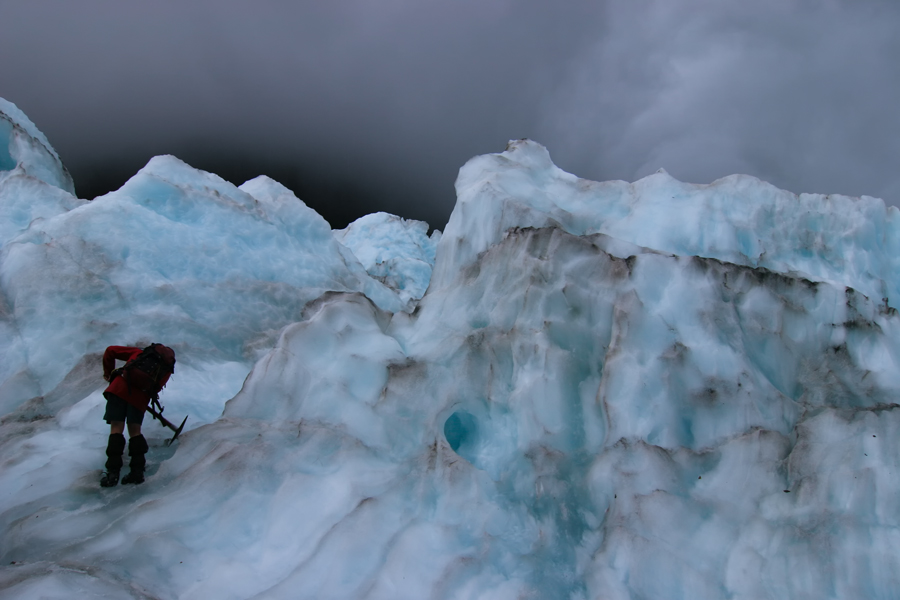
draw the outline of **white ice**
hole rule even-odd
[[[900,587],[900,410],[898,406],[897,211],[874,199],[791,194],[739,175],[706,185],[684,184],[661,173],[637,182],[590,183],[560,171],[536,142],[518,141],[502,153],[475,158],[460,170],[457,205],[443,235],[427,236],[427,225],[373,214],[337,233],[277,182],[261,177],[238,188],[169,157],[157,157],[120,190],[90,203],[74,200],[11,234],[0,255],[2,344],[0,447],[0,598],[509,598],[634,599],[895,598]],[[105,344],[167,342],[179,353],[175,377],[162,395],[168,414],[189,414],[194,427],[167,448],[166,431],[147,420],[149,474],[143,486],[98,487],[105,444],[99,358]],[[0,206],[23,201],[18,192],[0,182]]]

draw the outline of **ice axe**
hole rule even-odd
[[[165,445],[168,446],[177,438],[183,429],[188,417],[185,417],[180,426],[176,427],[164,417],[162,416],[163,408],[154,398],[153,404],[159,408],[158,413],[153,406],[148,406],[147,411],[151,414],[153,418],[159,420],[162,425],[169,428],[175,432],[173,437],[165,441]]]

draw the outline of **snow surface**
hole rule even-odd
[[[238,188],[169,157],[156,157],[119,191],[89,203],[61,204],[34,198],[49,213],[9,235],[0,253],[2,385],[0,389],[0,598],[513,598],[630,599],[895,598],[900,587],[900,430],[896,248],[897,211],[874,199],[790,194],[743,175],[700,186],[677,182],[661,172],[638,182],[588,182],[560,171],[536,142],[517,141],[503,153],[475,158],[460,170],[457,205],[443,235],[427,237],[427,226],[380,213],[336,232],[278,183],[261,177]],[[99,358],[104,346],[154,340],[175,346],[180,362],[163,398],[168,414],[188,414],[195,427],[166,448],[167,431],[146,420],[150,449],[146,484],[101,490],[98,483],[106,437]],[[16,188],[0,187],[0,206],[25,203]]]

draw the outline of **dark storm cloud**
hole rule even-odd
[[[501,151],[509,138],[531,137],[546,144],[559,165],[583,177],[635,179],[662,166],[686,181],[708,181],[733,172],[747,172],[793,190],[880,195],[897,202],[897,101],[898,11],[891,3],[776,0],[611,0],[607,2],[350,0],[339,2],[216,1],[132,3],[92,0],[64,3],[31,0],[4,6],[0,29],[0,95],[18,104],[46,133],[73,174],[80,195],[88,197],[121,184],[154,154],[169,153],[238,183],[263,172],[283,182],[337,226],[368,211],[384,210],[443,226],[454,201],[452,185],[458,168],[474,154]]]
[[[681,180],[705,183],[731,173],[750,173],[791,191],[876,195],[895,205],[900,201],[900,175],[897,168],[900,155],[900,70],[896,64],[900,54],[900,4],[895,2],[853,1],[756,0],[752,2],[695,0],[629,2],[614,0],[609,7],[608,33],[572,66],[565,82],[555,95],[544,128],[546,141],[560,163],[585,177],[636,179],[662,167]]]
[[[161,2],[123,6],[113,2],[21,3],[0,24],[1,54],[20,58],[1,65],[0,94],[18,104],[48,134],[82,190],[87,179],[112,171],[125,178],[155,153],[173,153],[193,165],[239,180],[262,172],[281,179],[318,210],[333,215],[363,198],[370,206],[349,208],[359,214],[380,208],[442,225],[454,201],[453,183],[458,168],[474,154],[502,150],[507,138],[534,135],[541,95],[554,79],[554,62],[578,54],[580,44],[599,28],[599,10],[595,4],[563,15],[540,1],[511,3],[467,0],[452,3],[396,1],[323,3]],[[330,207],[307,196],[318,191],[331,200]]]

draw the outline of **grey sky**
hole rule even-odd
[[[508,138],[530,137],[546,145],[559,166],[585,178],[633,180],[663,167],[679,179],[704,183],[734,172],[750,173],[792,191],[875,195],[900,204],[900,111],[896,110],[900,93],[900,5],[892,0],[620,0],[549,2],[542,0],[344,0],[333,2],[204,0],[151,2],[13,0],[4,3],[0,28],[0,95],[20,106],[48,136],[73,174],[79,195],[88,197],[118,186],[155,154],[170,153],[238,183],[263,172],[283,182],[337,226],[368,211],[384,210],[442,227],[454,202],[453,182],[460,166],[474,154],[502,151]]]

